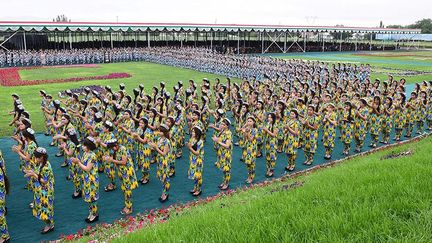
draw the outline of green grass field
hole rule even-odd
[[[170,217],[167,222],[149,226],[125,236],[119,233],[119,228],[114,228],[104,232],[105,237],[115,233],[118,237],[113,242],[297,242],[383,242],[392,241],[415,242],[430,242],[432,238],[432,212],[431,207],[432,193],[429,189],[432,185],[432,162],[427,154],[432,153],[432,136],[423,140],[382,151],[363,157],[357,157],[331,168],[319,170],[311,174],[238,193],[230,197],[221,198],[204,205],[190,208]],[[411,151],[412,155],[391,159],[381,159],[387,154]],[[302,182],[303,186],[290,190],[283,189],[295,182]],[[84,237],[81,242],[91,240]]]

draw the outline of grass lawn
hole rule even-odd
[[[432,137],[430,136],[420,141],[407,144],[365,156],[354,158],[332,168],[323,169],[297,178],[241,192],[228,197],[224,197],[203,205],[186,209],[177,215],[172,215],[166,223],[152,225],[114,240],[114,242],[139,242],[144,240],[148,242],[303,242],[307,241],[330,242],[372,242],[391,241],[430,242],[432,238],[432,212],[431,207],[432,191],[427,189],[432,186],[432,161],[429,156],[432,152]],[[412,151],[412,155],[389,159],[381,159],[388,154]],[[285,190],[286,186],[294,182],[302,182],[303,186],[293,189]],[[120,233],[120,228],[109,229],[105,234]],[[89,237],[81,240],[88,241]]]
[[[20,70],[19,72],[22,80],[40,80],[61,79],[77,77],[89,77],[97,75],[109,74],[110,70],[101,66],[96,66],[94,67],[68,67],[62,68],[58,67],[54,68],[27,69]]]

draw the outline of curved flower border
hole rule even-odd
[[[432,135],[432,133],[424,134],[411,139],[373,149],[337,160],[313,166],[307,169],[290,174],[284,175],[278,178],[267,180],[247,186],[239,187],[234,190],[229,190],[225,192],[221,192],[215,195],[185,203],[174,204],[164,208],[147,210],[143,213],[139,213],[135,216],[130,216],[116,220],[112,223],[107,223],[97,224],[93,227],[89,226],[86,228],[79,231],[75,234],[65,235],[61,235],[57,242],[76,240],[86,236],[90,237],[92,240],[88,242],[96,242],[101,241],[105,242],[110,240],[127,234],[147,226],[158,223],[164,223],[169,219],[171,215],[179,215],[183,210],[200,205],[206,204],[220,198],[232,196],[237,193],[255,188],[259,188],[268,186],[276,182],[283,182],[288,180],[297,178],[303,175],[306,175],[321,169],[333,167],[341,163],[356,157],[362,157],[386,149],[396,147],[421,140]],[[283,187],[285,190],[298,188],[302,186],[303,182],[296,181],[289,185]]]
[[[106,75],[102,75],[85,77],[76,77],[61,79],[36,80],[22,80],[18,70],[23,69],[28,69],[26,68],[6,68],[4,69],[0,69],[0,85],[5,86],[25,86],[52,83],[74,82],[88,80],[105,80],[112,79],[129,78],[133,76],[128,73],[110,73]],[[34,68],[27,68],[30,69],[36,69]],[[36,68],[41,68],[40,66]]]

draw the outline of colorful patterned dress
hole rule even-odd
[[[36,166],[34,171],[40,179],[36,178],[32,178],[34,191],[34,206],[32,211],[34,216],[50,225],[54,225],[54,177],[52,169],[48,160],[43,167],[39,166],[40,165]],[[42,183],[41,181],[45,181]]]
[[[103,162],[101,164],[109,180],[112,185],[115,185],[115,179],[116,169],[117,169],[115,165],[111,163]],[[101,146],[98,147],[96,157],[97,161],[102,161],[103,156],[109,155],[109,149],[105,147]],[[100,138],[102,143],[106,144],[110,140],[115,139],[115,136],[113,132],[104,132],[99,135]]]
[[[195,138],[191,138],[190,142],[192,145],[194,150],[196,150],[199,154],[200,155],[196,155],[191,152],[190,153],[189,160],[190,158],[190,164],[188,172],[188,178],[194,180],[194,188],[197,192],[201,190],[202,180],[203,167],[204,151],[204,142],[201,138],[198,142]]]
[[[295,162],[297,155],[297,150],[299,145],[300,135],[300,123],[298,120],[294,120],[290,119],[286,125],[287,126],[291,129],[293,130],[297,130],[299,134],[298,135],[294,135],[286,129],[284,129],[285,131],[286,136],[283,149],[286,154],[288,159],[288,163],[291,167],[295,166]]]
[[[378,138],[381,131],[381,127],[382,127],[381,121],[383,109],[383,107],[380,107],[380,110],[381,114],[378,114],[377,112],[373,112],[373,109],[371,109],[371,112],[369,118],[370,118],[369,122],[370,126],[370,133],[372,137],[372,145],[376,145],[377,141],[378,143]]]
[[[255,117],[260,118],[256,120],[257,130],[258,130],[257,145],[257,150],[259,156],[262,152],[262,148],[264,143],[264,138],[263,131],[264,121],[261,121],[259,120],[264,118],[264,110],[256,110],[255,113]]]
[[[168,138],[164,138],[160,137],[157,143],[157,147],[160,149],[165,149],[163,148],[168,147],[169,152],[165,155],[161,155],[161,154],[157,152],[156,154],[157,172],[157,178],[162,182],[163,188],[163,193],[168,194],[168,192],[170,188],[169,167],[170,153],[171,147],[171,143]]]
[[[327,157],[331,156],[335,143],[336,134],[336,130],[337,124],[335,125],[326,119],[324,123],[323,130],[323,145],[325,148],[325,152]],[[327,114],[330,120],[337,122],[337,114],[334,110],[329,114]]]
[[[315,153],[317,148],[318,130],[318,129],[314,130],[304,125],[303,127],[302,134],[304,134],[304,154],[305,152],[306,161],[311,162],[313,161],[313,157]],[[309,124],[311,126],[318,126],[319,124],[319,117],[318,117],[313,114],[312,116],[306,115],[305,118],[305,122]]]
[[[223,184],[228,185],[230,181],[231,175],[232,153],[233,146],[232,145],[232,132],[228,129],[226,130],[221,132],[219,137],[218,138],[221,143],[225,144],[229,141],[231,141],[231,145],[228,149],[222,146],[218,146],[217,155],[217,161],[216,163],[217,167],[223,171],[224,177]]]
[[[415,108],[416,106],[417,108],[417,101],[414,99],[410,99],[408,102],[409,106],[404,108],[405,112],[405,116],[406,120],[405,126],[406,130],[406,136],[408,136],[408,137],[412,135],[412,133],[414,126],[415,122],[417,119],[416,115],[417,115]]]
[[[248,178],[252,180],[254,179],[255,175],[255,171],[257,151],[257,144],[258,132],[257,128],[251,128],[249,132],[248,133],[250,137],[251,135],[251,140],[245,138],[245,147],[243,150],[243,155],[244,161],[247,166],[248,174]]]
[[[349,111],[343,110],[342,114],[341,127],[341,140],[344,145],[344,149],[347,153],[350,149],[351,144],[353,137],[354,123],[354,119],[355,115],[354,110],[351,110],[351,120],[349,120]]]
[[[6,184],[5,179],[6,181],[6,175],[5,164],[2,153],[0,150],[0,168],[1,166],[0,173],[0,229],[1,239],[5,240],[9,238],[9,234],[7,225],[6,221],[6,217],[5,213],[6,213],[5,209],[6,205],[6,196],[7,192],[6,191]]]
[[[152,151],[147,142],[146,144],[139,142],[137,142],[136,160],[137,162],[138,167],[141,171],[142,175],[142,180],[149,180],[150,176],[150,167]],[[139,128],[136,131],[138,135],[144,139],[147,139],[148,143],[153,141],[153,131],[149,128],[147,127],[143,133],[143,129]]]
[[[388,144],[390,139],[390,135],[393,125],[393,113],[394,109],[392,105],[391,107],[386,110],[389,111],[390,114],[389,114],[384,110],[383,109],[382,122],[382,128],[381,128],[383,140],[384,143]]]
[[[89,203],[89,210],[93,215],[97,215],[98,211],[97,204],[99,197],[99,184],[98,163],[97,158],[95,153],[90,151],[91,152],[84,152],[81,162],[85,166],[89,165],[87,164],[92,164],[92,167],[90,171],[82,171],[82,182],[83,198],[85,202]]]
[[[429,101],[427,102],[426,109],[426,115],[427,129],[430,130],[432,129],[432,92],[429,98]]]
[[[397,141],[401,138],[403,130],[405,126],[406,120],[405,121],[406,118],[404,110],[405,109],[401,104],[399,101],[395,101],[395,105],[393,117],[394,117],[395,136],[395,138]]]
[[[417,125],[417,133],[420,134],[424,128],[424,124],[426,117],[426,113],[427,113],[426,109],[426,105],[424,104],[423,103],[421,99],[418,99],[417,102],[417,117],[416,121]]]
[[[174,149],[174,153],[176,156],[177,158],[177,155],[181,155],[181,151],[182,147],[184,144],[184,127],[182,123],[182,119],[181,115],[178,117],[176,117],[173,127],[172,127],[170,132],[172,144]],[[179,125],[176,125],[176,123],[179,123]]]
[[[364,141],[366,137],[367,131],[367,125],[368,121],[369,111],[368,107],[362,107],[364,108],[360,108],[359,112],[361,115],[366,117],[366,120],[361,119],[360,117],[356,116],[355,121],[355,137],[357,150],[360,150],[363,146]]]
[[[277,157],[277,145],[278,141],[277,136],[278,129],[275,127],[272,128],[272,126],[269,122],[266,126],[267,129],[272,132],[272,133],[276,131],[276,136],[274,137],[267,133],[265,135],[265,140],[266,160],[266,165],[267,171],[273,172],[276,163]]]
[[[30,156],[30,160],[28,161],[21,159],[20,160],[20,169],[25,175],[25,170],[30,170],[28,169],[34,170],[35,166],[34,158],[33,154],[37,147],[37,144],[33,141],[29,141],[28,145],[27,143],[24,149],[24,153]],[[33,190],[33,179],[32,181],[30,177],[27,177],[27,186],[26,186],[29,191]]]
[[[133,137],[128,133],[119,128],[118,139],[119,144],[123,145],[131,152],[135,151],[134,150],[134,144]],[[131,119],[126,119],[128,120],[123,120],[121,124],[125,129],[132,131],[134,130],[134,121]]]
[[[132,210],[132,191],[138,187],[138,184],[133,164],[132,158],[130,154],[125,146],[120,145],[118,150],[115,154],[114,160],[121,161],[123,156],[127,156],[127,161],[125,165],[116,164],[118,173],[118,177],[120,178],[121,182],[121,190],[123,191],[125,203],[125,207],[130,210]]]
[[[81,190],[81,173],[79,165],[71,162],[71,158],[79,158],[80,155],[79,150],[75,144],[70,140],[68,140],[66,144],[66,146],[69,151],[73,151],[73,155],[69,156],[65,153],[65,155],[66,161],[69,167],[69,176],[72,180],[74,185],[75,191],[76,192],[80,192]]]

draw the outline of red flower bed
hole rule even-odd
[[[34,85],[50,83],[74,82],[86,80],[104,80],[111,79],[128,78],[132,76],[127,73],[112,73],[105,75],[94,76],[86,77],[77,77],[61,79],[39,80],[22,80],[19,74],[19,68],[6,68],[4,69],[0,69],[0,84],[3,86],[21,86]]]

